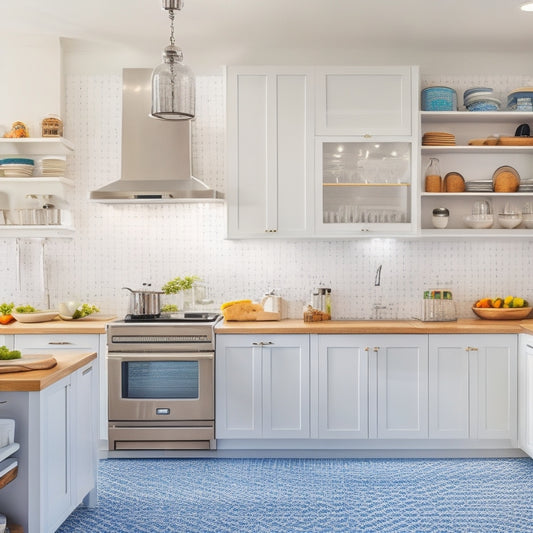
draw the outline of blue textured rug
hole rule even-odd
[[[78,508],[57,532],[103,533],[272,532],[492,532],[533,532],[533,459],[442,459],[436,460],[380,459],[365,460],[353,459],[107,459],[99,462],[99,504],[97,509]]]

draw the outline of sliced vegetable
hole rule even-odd
[[[18,313],[29,313],[36,312],[36,310],[33,306],[29,305],[24,305],[26,306],[19,306],[15,308],[15,311]]]
[[[0,360],[5,360],[16,359],[21,358],[21,352],[17,350],[10,350],[9,350],[6,345],[0,346]]]
[[[12,313],[14,307],[14,303],[3,303],[1,304],[0,305],[0,324],[6,325],[7,324],[11,322],[14,318],[11,313]]]
[[[85,317],[90,315],[90,314],[99,312],[99,308],[96,306],[88,304],[82,304],[82,305],[78,307],[72,316],[73,319],[77,319]]]

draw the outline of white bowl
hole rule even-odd
[[[74,313],[80,304],[76,301],[70,301],[66,302],[63,302],[59,304],[59,314],[64,316],[67,317],[72,317]]]
[[[486,229],[492,227],[494,220],[493,215],[489,214],[490,215],[469,215],[464,218],[465,223],[469,228],[476,229]]]
[[[501,227],[508,229],[516,228],[522,221],[522,213],[500,213],[498,216],[498,221]]]

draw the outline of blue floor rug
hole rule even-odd
[[[435,460],[385,459],[109,459],[100,461],[98,479],[99,504],[95,509],[79,508],[64,522],[58,533],[82,533],[297,532],[533,532],[533,459],[441,459]]]

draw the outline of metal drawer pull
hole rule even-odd
[[[533,349],[533,346],[529,344],[526,344],[527,347]]]
[[[5,401],[0,401],[0,404],[7,404],[8,402],[4,400]]]
[[[274,343],[270,341],[262,341],[258,342],[253,342],[252,345],[256,346],[260,346],[273,345]]]
[[[466,351],[478,351],[478,348],[468,346],[466,349]]]
[[[52,345],[70,345],[74,343],[67,341],[66,341],[51,341],[47,344]]]
[[[82,375],[86,375],[87,374],[93,370],[93,367],[92,366],[86,369],[82,372]]]

